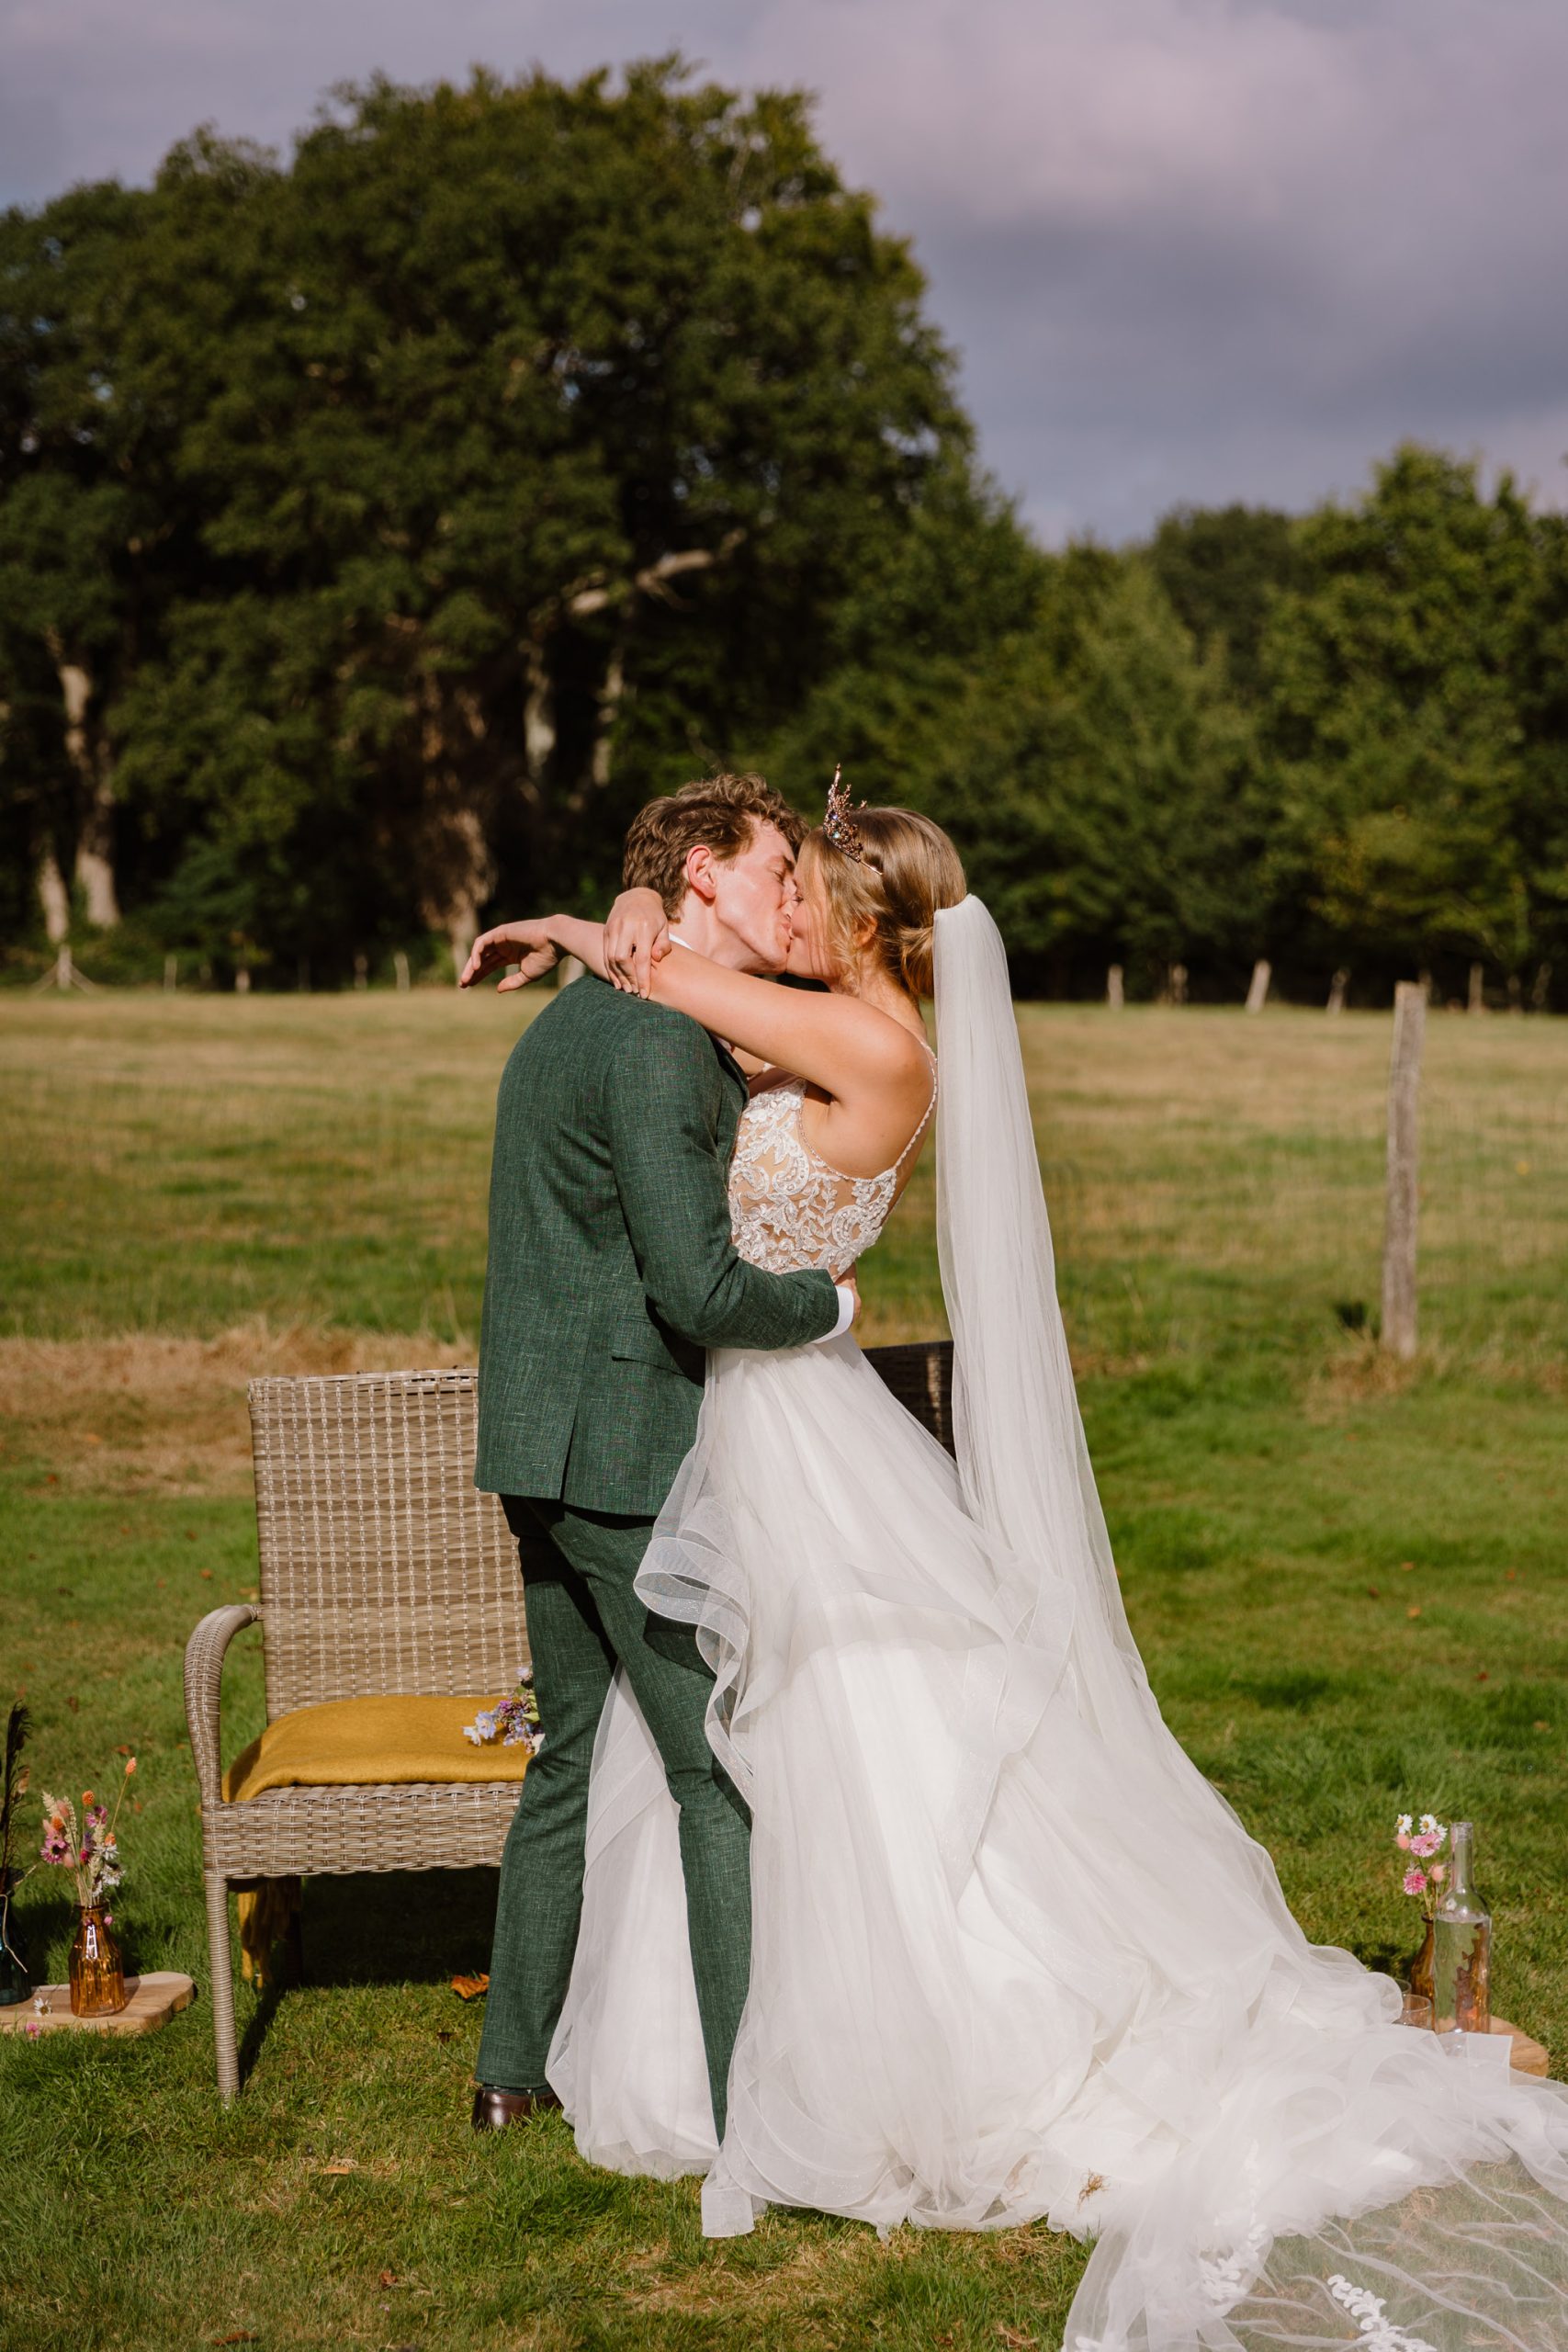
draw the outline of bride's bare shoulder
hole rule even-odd
[[[853,998],[836,997],[831,1001],[854,1021],[857,1047],[866,1062],[888,1080],[927,1080],[931,1069],[930,1051],[923,1035],[890,1012]]]

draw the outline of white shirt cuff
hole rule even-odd
[[[834,1284],[840,1303],[839,1316],[832,1329],[819,1336],[812,1344],[823,1344],[840,1336],[849,1330],[854,1319],[857,1303],[855,1292],[842,1284]]]

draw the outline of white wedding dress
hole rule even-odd
[[[937,918],[939,1229],[956,1364],[957,1466],[894,1399],[849,1337],[818,1348],[711,1356],[699,1430],[637,1579],[652,1609],[694,1623],[717,1678],[708,1720],[713,1745],[752,1807],[753,1961],[721,2149],[716,2149],[688,1946],[674,1809],[653,1746],[623,1681],[611,1691],[594,1757],[583,1919],[572,1984],[548,2065],[585,2158],[630,2173],[702,2172],[709,2233],[744,2231],[768,2201],[896,2224],[988,2229],[1037,2221],[1097,2241],[1066,2329],[1071,2352],[1162,2352],[1359,2344],[1371,2352],[1563,2351],[1568,2334],[1568,2091],[1510,2075],[1505,2040],[1438,2039],[1400,2027],[1398,1990],[1341,1951],[1310,1945],[1286,1908],[1271,1862],[1163,1725],[1124,1618],[1076,1408],[1004,960],[991,919],[974,899]],[[841,1265],[877,1238],[899,1174],[852,1182],[827,1168],[802,1137],[798,1083],[760,1093],[742,1118],[731,1186],[740,1250],[771,1269]]]

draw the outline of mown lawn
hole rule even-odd
[[[1568,2062],[1568,1859],[1564,1859],[1568,1476],[1562,1104],[1568,1096],[1568,1030],[1547,1023],[1434,1023],[1427,1161],[1430,1349],[1412,1375],[1391,1379],[1345,1319],[1376,1296],[1378,1121],[1386,1023],[1026,1008],[1023,1018],[1089,1424],[1134,1625],[1173,1727],[1271,1850],[1306,1928],[1384,1965],[1413,1941],[1386,1836],[1401,1806],[1473,1815],[1498,1927],[1497,2005]],[[490,1098],[517,1011],[415,994],[278,1002],[124,998],[0,1004],[8,1194],[0,1249],[0,1695],[24,1688],[35,1714],[34,1788],[96,1785],[125,1744],[141,1757],[120,1915],[136,1963],[206,1975],[197,1819],[179,1692],[183,1639],[206,1607],[255,1589],[242,1408],[247,1371],[468,1359],[477,1318]],[[479,2018],[447,1979],[485,1964],[494,1883],[482,1874],[311,1884],[304,1987],[240,1999],[248,2084],[230,2115],[216,2108],[207,2002],[142,2042],[0,2044],[0,2346],[16,2352],[256,2344],[443,2347],[980,2346],[1055,2343],[1081,2255],[1043,2231],[951,2240],[773,2214],[750,2241],[703,2245],[693,2186],[622,2182],[581,2166],[558,2120],[482,2144],[465,2127]],[[870,1339],[936,1329],[929,1170],[868,1279]],[[41,1872],[21,1896],[22,1927],[42,1971],[62,1973],[70,1914]],[[259,1645],[237,1644],[224,1703],[234,1747],[260,1724]]]

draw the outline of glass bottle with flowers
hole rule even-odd
[[[1448,1873],[1448,1864],[1438,1859],[1448,1835],[1448,1828],[1430,1813],[1420,1815],[1418,1826],[1409,1813],[1397,1817],[1394,1845],[1405,1859],[1401,1886],[1404,1894],[1421,1902],[1425,1931],[1422,1944],[1409,1969],[1409,1991],[1415,1998],[1430,2003],[1434,1996],[1435,1907]]]
[[[43,1862],[69,1870],[74,1875],[80,1919],[69,1958],[70,2001],[73,2014],[84,2018],[116,2014],[128,2005],[121,1956],[112,1931],[113,1916],[103,1901],[123,1879],[115,1828],[128,1782],[137,1769],[134,1755],[126,1761],[112,1812],[89,1791],[83,1793],[81,1824],[71,1803],[44,1792],[45,1834],[40,1852]]]

